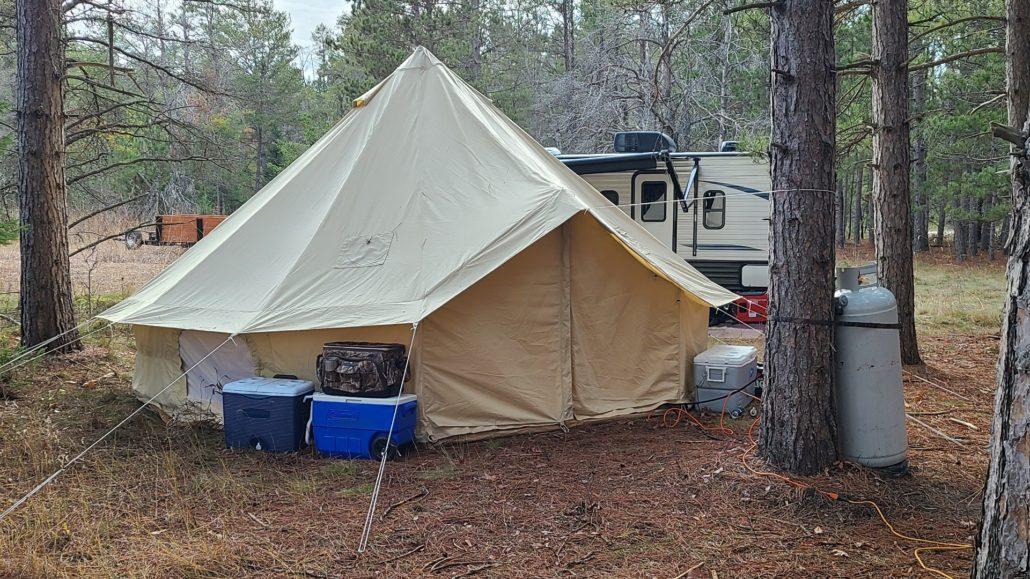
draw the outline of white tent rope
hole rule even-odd
[[[0,366],[0,371],[4,370],[10,365],[44,347],[64,336],[72,332],[79,330],[97,318],[95,316],[82,322],[76,326],[54,336],[27,349],[18,355],[9,360]],[[107,328],[112,324],[109,321]],[[77,340],[72,340],[72,343]]]
[[[107,431],[95,441],[84,449],[78,454],[20,498],[0,514],[0,524],[19,507],[49,484],[65,471],[81,459],[90,451],[138,414],[188,373],[202,363],[219,349],[235,337],[231,334],[227,339],[217,346],[192,366],[184,371],[176,378],[118,423]]]
[[[0,374],[12,372],[17,369],[34,361],[39,359],[48,354],[48,351],[38,352],[30,358],[21,361],[15,365],[0,369]],[[80,334],[77,338],[68,342],[69,345],[82,340],[87,337],[96,333],[110,328],[113,324],[113,322],[109,322],[105,325],[94,329],[84,334]]]
[[[412,325],[412,334],[410,343],[408,348],[401,380],[401,386],[395,399],[391,421],[387,436],[385,448],[381,457],[377,476],[372,493],[370,502],[357,552],[365,553],[371,532],[371,528],[385,470],[386,461],[389,455],[389,449],[401,398],[403,394],[403,384],[407,377],[410,360],[419,324],[416,320]]]

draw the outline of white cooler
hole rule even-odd
[[[758,365],[757,360],[757,350],[752,346],[717,345],[697,355],[693,361],[693,372],[696,391],[695,403],[699,407],[715,412],[724,412],[738,416],[750,402],[757,386]]]

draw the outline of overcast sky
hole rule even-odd
[[[345,3],[340,0],[272,0],[276,9],[284,11],[290,14],[293,27],[293,43],[306,48],[311,45],[311,35],[317,25],[322,24],[333,27],[337,18],[345,9]]]

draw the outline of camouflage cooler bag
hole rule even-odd
[[[400,392],[406,361],[405,347],[401,344],[381,344],[361,342],[333,342],[324,344],[322,353],[317,357],[316,370],[323,392],[333,395],[378,398],[394,397]]]

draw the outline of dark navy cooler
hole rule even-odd
[[[413,442],[416,423],[417,398],[413,393],[389,398],[367,398],[331,395],[323,393],[315,393],[312,398],[311,415],[312,432],[316,449],[325,454],[349,458],[379,458],[385,447],[385,442],[390,429],[396,404],[396,418],[390,438],[391,455],[395,454],[397,448]]]
[[[290,452],[299,450],[303,446],[305,430],[309,414],[309,403],[305,399],[314,389],[312,381],[278,378],[251,377],[226,384],[222,390],[225,441],[227,448],[253,448],[274,452]]]

